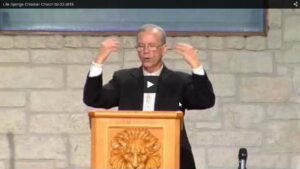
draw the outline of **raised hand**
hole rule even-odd
[[[95,63],[100,64],[102,64],[108,57],[110,53],[117,51],[119,47],[119,43],[117,39],[113,38],[111,39],[107,39],[102,42],[100,47],[99,50],[99,54],[97,56],[95,60]]]
[[[177,53],[182,56],[187,63],[193,68],[196,68],[200,66],[201,64],[200,60],[198,58],[197,54],[197,50],[192,46],[188,44],[184,43],[179,43],[175,44],[173,49],[175,53]]]

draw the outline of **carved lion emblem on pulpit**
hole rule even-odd
[[[159,153],[161,146],[158,139],[154,136],[151,133],[148,129],[144,128],[128,128],[116,134],[112,140],[112,144],[110,162],[112,169],[159,169],[161,165],[161,157]]]

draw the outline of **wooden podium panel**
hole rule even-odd
[[[114,111],[107,110],[103,111],[88,112],[91,120],[92,135],[91,164],[91,169],[179,169],[180,143],[180,132],[181,120],[183,116],[182,112],[160,111],[147,112],[145,111]]]

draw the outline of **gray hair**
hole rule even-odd
[[[157,25],[153,24],[144,24],[146,25],[142,25],[139,29],[138,28],[137,35],[142,32],[146,31],[157,30],[161,33],[161,40],[162,44],[165,44],[166,42],[166,33],[163,28]]]

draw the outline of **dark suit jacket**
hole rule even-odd
[[[155,110],[184,111],[186,109],[205,109],[213,106],[215,102],[215,98],[212,86],[206,74],[203,76],[193,74],[191,75],[181,72],[177,72],[170,70],[164,66],[160,76],[159,75],[155,104]],[[136,68],[120,70],[114,73],[113,78],[106,85],[102,86],[102,75],[95,77],[88,77],[84,89],[84,103],[89,106],[103,108],[109,108],[118,106],[120,110],[142,110],[143,106],[143,88],[144,84],[142,67]],[[187,149],[191,149],[186,132],[185,127],[182,128],[181,135],[181,147]],[[182,106],[178,106],[180,102]]]

